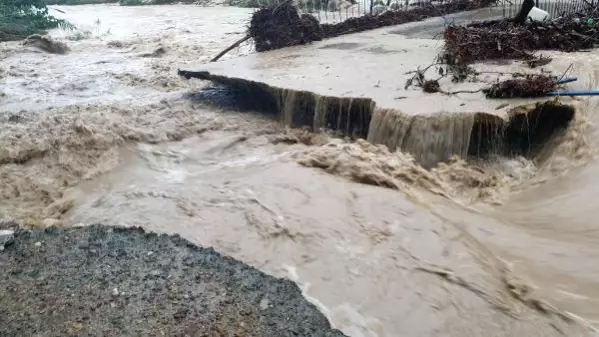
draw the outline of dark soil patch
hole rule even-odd
[[[299,288],[291,281],[272,277],[231,258],[223,256],[213,250],[198,247],[179,237],[144,232],[140,227],[128,229],[96,225],[82,228],[17,231],[11,239],[4,242],[4,249],[0,254],[0,336],[225,336],[292,336],[337,337],[344,336],[341,332],[332,329],[324,316],[301,296]]]

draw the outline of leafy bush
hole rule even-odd
[[[143,5],[145,4],[141,1],[143,0],[120,0],[119,3],[122,6],[136,6]]]
[[[117,3],[120,1],[118,0],[44,0],[44,2],[48,5],[77,5],[96,4],[113,3]]]
[[[185,4],[196,3],[197,0],[119,0],[119,4],[122,6],[129,6],[152,5],[165,5],[177,3],[183,3]]]
[[[63,20],[58,19],[48,14],[48,9],[42,0],[3,0],[0,4],[0,41],[6,41],[22,39],[32,34],[45,34],[48,29],[61,27],[70,29],[74,28],[71,24]]]

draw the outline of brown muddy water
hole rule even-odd
[[[598,102],[592,98],[567,101],[577,107],[577,116],[568,130],[548,144],[537,159],[493,157],[486,160],[455,161],[424,171],[409,155],[359,141],[354,143],[297,130],[287,130],[266,116],[206,104],[190,97],[209,84],[178,79],[172,64],[205,62],[243,34],[250,11],[236,8],[205,8],[190,6],[136,7],[95,6],[60,7],[65,17],[81,27],[81,32],[52,32],[67,41],[72,50],[68,55],[48,55],[12,42],[1,45],[0,143],[0,215],[31,226],[91,224],[139,225],[155,231],[177,233],[201,245],[210,246],[276,276],[291,278],[299,284],[307,298],[319,307],[335,326],[350,336],[592,336],[599,313],[598,222],[594,219],[599,207],[592,197],[599,195],[598,166],[594,158],[599,136],[594,125]],[[599,86],[598,76],[586,54],[568,56],[583,87]],[[251,46],[244,46],[228,57],[251,52]],[[359,183],[368,182],[391,187],[387,188]]]

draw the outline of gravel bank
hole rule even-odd
[[[149,233],[140,228],[94,226],[65,229],[52,228],[31,231],[15,230],[14,235],[6,235],[6,225],[0,235],[3,249],[0,256],[0,336],[99,336],[253,336],[344,336],[341,332],[332,329],[324,316],[311,304],[302,297],[300,289],[291,281],[274,278],[231,258],[223,256],[213,250],[198,247],[179,237]]]

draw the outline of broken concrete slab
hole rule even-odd
[[[310,44],[271,51],[183,69],[178,74],[188,78],[198,78],[238,88],[276,110],[282,123],[296,127],[307,126],[314,130],[326,129],[339,131],[346,135],[362,138],[376,144],[385,144],[392,150],[399,149],[412,153],[422,165],[431,166],[452,156],[465,157],[482,146],[473,143],[471,136],[475,129],[486,129],[477,136],[493,135],[491,139],[485,141],[485,149],[499,150],[505,144],[511,144],[502,133],[514,115],[512,107],[548,99],[486,99],[480,90],[487,87],[499,77],[498,72],[512,72],[522,65],[509,64],[477,65],[477,70],[482,69],[493,74],[471,82],[453,83],[449,76],[441,76],[431,71],[426,75],[434,79],[438,76],[442,92],[426,93],[419,86],[406,87],[406,81],[413,76],[413,71],[434,63],[443,46],[440,40],[409,38],[418,24],[432,32],[442,24],[438,20],[429,20],[420,22],[338,37]],[[434,149],[435,156],[419,158],[423,148]],[[567,123],[573,117],[569,114],[563,119]],[[416,141],[414,137],[427,139]],[[525,111],[534,111],[534,107]],[[533,132],[527,129],[523,133]],[[449,94],[458,91],[462,93]]]
[[[397,34],[399,27],[392,27],[330,39],[303,46],[299,46],[241,57],[194,67],[184,67],[180,74],[187,77],[194,77],[240,87],[255,85],[299,92],[309,92],[319,96],[373,100],[377,107],[395,109],[408,114],[421,115],[429,115],[441,112],[471,112],[494,111],[497,106],[503,103],[513,103],[515,100],[486,100],[482,93],[462,93],[451,95],[441,93],[427,94],[417,87],[404,89],[407,80],[412,76],[406,73],[433,63],[441,50],[443,42],[429,39],[412,39],[407,36]],[[441,88],[446,91],[474,91],[486,87],[490,83],[452,83],[449,77],[440,80]]]

